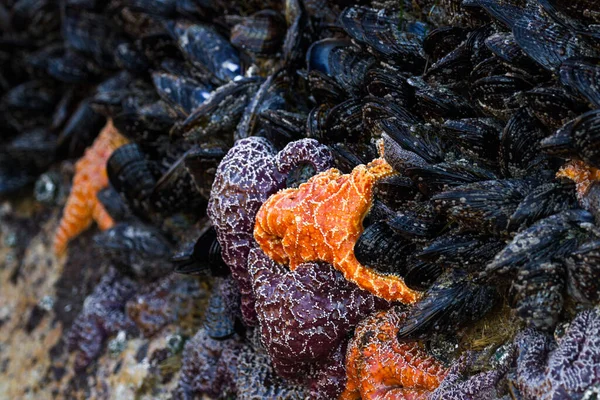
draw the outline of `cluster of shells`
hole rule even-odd
[[[213,287],[196,334],[186,342],[175,398],[430,399],[592,399],[600,392],[600,205],[600,23],[600,5],[590,0],[473,0],[361,2],[301,0],[232,2],[191,0],[7,0],[0,5],[0,125],[0,197],[16,198],[33,189],[38,201],[61,206],[56,164],[77,159],[72,187],[55,239],[56,256],[69,257],[68,242],[95,222],[101,230],[94,242],[103,258],[113,266],[90,295],[66,338],[80,374],[92,365],[109,337],[120,331],[151,337],[189,305],[184,298],[197,296],[199,281]],[[196,284],[181,288],[180,274],[197,275]]]

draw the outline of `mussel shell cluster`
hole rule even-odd
[[[600,8],[591,0],[485,0],[401,2],[397,5],[305,0],[236,2],[175,0],[50,1],[10,0],[0,5],[0,125],[0,196],[12,196],[30,188],[40,174],[62,161],[80,158],[108,118],[130,142],[116,150],[105,165],[111,186],[97,195],[117,225],[96,237],[96,244],[124,275],[145,282],[157,280],[173,271],[217,279],[204,324],[209,337],[220,340],[244,331],[236,304],[223,293],[237,296],[214,229],[205,215],[218,165],[238,140],[254,136],[264,137],[279,151],[292,141],[310,137],[330,147],[336,167],[345,173],[382,155],[397,173],[376,183],[373,203],[353,252],[361,264],[383,273],[401,276],[410,288],[425,292],[422,300],[408,309],[407,323],[398,331],[399,338],[426,338],[434,334],[457,335],[506,299],[522,325],[550,332],[569,315],[568,300],[587,307],[600,299],[598,284],[600,185],[591,181],[586,193],[578,193],[579,183],[556,175],[566,160],[577,160],[594,169],[600,167]],[[286,187],[296,187],[317,172],[306,165],[287,172]]]

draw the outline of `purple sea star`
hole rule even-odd
[[[600,383],[600,312],[596,309],[580,312],[571,323],[563,337],[558,341],[558,345],[555,349],[550,338],[533,330],[525,330],[517,336],[516,341],[519,351],[517,362],[517,386],[526,399],[552,400],[559,399],[579,399],[587,389]]]
[[[150,337],[154,335],[162,328],[169,323],[177,320],[178,316],[191,313],[197,299],[206,294],[201,289],[196,280],[181,276],[172,274],[154,283],[148,285],[129,301],[126,306],[127,315],[136,325],[145,337]]]
[[[250,333],[250,342],[242,348],[237,357],[237,362],[234,380],[237,391],[236,395],[238,400],[252,400],[256,399],[273,400],[298,400],[307,398],[302,386],[292,384],[279,376],[273,368],[270,358],[261,344],[258,332],[255,330]]]
[[[264,201],[272,194],[285,187],[286,174],[296,165],[303,163],[311,164],[317,173],[332,165],[333,159],[328,149],[313,139],[304,139],[289,143],[279,155],[274,147],[267,139],[259,137],[249,137],[236,142],[219,165],[212,188],[207,213],[217,232],[217,236],[222,248],[223,259],[230,268],[232,275],[239,285],[241,296],[241,305],[243,318],[248,325],[255,325],[257,321],[250,279],[247,272],[247,259],[250,249],[256,246],[253,233],[256,214]]]
[[[328,264],[311,262],[301,264],[293,271],[273,261],[261,250],[257,248],[250,251],[248,269],[252,279],[262,341],[273,362],[275,368],[279,375],[289,379],[324,379],[323,385],[327,385],[327,377],[315,371],[323,368],[334,370],[341,368],[334,363],[328,366],[323,365],[345,340],[347,335],[358,322],[373,311],[387,308],[391,305],[386,301],[378,298],[345,279],[341,273]],[[344,376],[336,394],[339,395],[343,389]],[[329,389],[324,392],[335,392],[335,389]],[[319,388],[320,384],[308,383]],[[342,370],[344,361],[342,356],[341,361]]]
[[[340,344],[323,362],[314,365],[305,384],[307,387],[310,399],[319,400],[337,399],[345,387],[347,380],[345,363],[346,349],[347,351],[348,340],[343,340]]]
[[[233,397],[241,400],[260,399],[301,399],[305,398],[302,388],[290,384],[278,377],[273,370],[268,356],[255,339],[253,343],[244,342],[237,334],[225,340],[217,340],[210,338],[205,329],[200,329],[196,335],[186,344],[184,354],[180,380],[175,394],[178,399],[191,399],[197,394],[204,394],[214,398],[224,398]],[[251,332],[251,338],[255,335]]]
[[[473,353],[469,353],[460,357],[450,368],[448,374],[437,389],[430,395],[429,400],[494,400],[499,398],[498,387],[500,382],[506,375],[516,357],[516,349],[514,345],[510,345],[505,351],[497,366],[490,371],[478,373],[464,380],[465,371],[470,367],[475,358]]]
[[[135,326],[125,313],[125,303],[137,293],[137,284],[131,280],[120,276],[115,270],[111,269],[94,289],[93,293],[86,298],[83,309],[76,319],[67,336],[67,344],[70,351],[78,350],[74,365],[76,370],[83,370],[100,354],[104,342],[108,337],[117,333],[122,330],[129,331],[135,331]]]
[[[281,174],[289,174],[294,168],[299,166],[304,163],[311,164],[316,173],[324,171],[332,167],[333,163],[333,157],[331,152],[328,147],[321,145],[314,139],[302,139],[289,144],[277,154],[276,159],[277,168]]]
[[[211,338],[204,329],[200,329],[193,338],[187,342],[184,349],[180,379],[176,392],[176,398],[183,399],[194,399],[194,393],[202,393],[214,398],[235,394],[231,372],[228,372],[228,366],[226,362],[233,355],[237,354],[243,345],[238,334],[226,340],[216,340]],[[228,353],[230,357],[224,357],[224,353]]]

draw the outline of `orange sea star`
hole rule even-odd
[[[102,230],[111,228],[114,222],[96,197],[97,192],[109,185],[106,170],[106,162],[114,150],[127,142],[127,139],[120,134],[109,120],[92,145],[86,151],[84,155],[76,164],[72,187],[64,209],[62,218],[57,229],[54,239],[54,253],[59,256],[65,253],[69,241],[84,231],[95,221]]]
[[[406,316],[394,306],[392,309],[374,314],[364,320],[357,326],[354,336],[349,345],[346,358],[347,376],[348,380],[344,391],[339,400],[369,399],[406,400],[419,400],[426,399],[432,391],[436,389],[447,375],[448,371],[440,362],[428,354],[418,342],[405,341],[401,342],[397,340],[397,332]]]
[[[353,247],[363,230],[362,221],[371,206],[373,185],[379,179],[394,173],[392,167],[380,157],[367,165],[359,165],[349,174],[343,175],[336,169],[330,169],[313,177],[298,188],[292,188],[280,191],[269,198],[262,206],[257,215],[254,233],[254,237],[265,253],[276,262],[288,264],[293,271],[301,263],[313,261],[326,261],[342,272],[346,279],[356,283],[360,287],[386,300],[412,303],[420,298],[420,293],[407,287],[401,277],[393,275],[386,275],[365,267],[359,263],[354,254]]]
[[[600,170],[590,166],[584,162],[579,160],[571,160],[560,168],[556,176],[559,177],[565,177],[571,179],[576,183],[577,193],[579,199],[583,198],[589,187],[594,182],[600,180]]]

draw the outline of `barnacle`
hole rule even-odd
[[[509,294],[517,315],[523,319],[527,325],[540,329],[545,329],[552,328],[558,320],[563,307],[563,292],[565,284],[565,268],[561,263],[543,262],[541,263],[532,263],[519,271],[516,278],[513,282]]]
[[[363,230],[362,221],[371,206],[373,185],[378,179],[391,175],[393,171],[389,164],[382,159],[377,159],[368,164],[356,167],[351,174],[343,175],[335,168],[315,176],[297,189],[293,188],[281,191],[269,198],[262,206],[257,215],[254,236],[264,252],[276,262],[288,264],[293,271],[303,262],[316,261],[326,261],[344,274],[345,278],[376,295],[390,301],[400,301],[406,303],[413,303],[420,297],[419,293],[407,287],[401,277],[383,274],[365,267],[356,260],[353,249],[355,243]]]
[[[106,172],[106,162],[114,150],[128,141],[115,129],[110,119],[90,148],[86,150],[85,155],[76,163],[72,189],[64,209],[62,218],[57,229],[54,240],[54,250],[57,255],[62,255],[66,250],[68,242],[85,230],[95,221],[102,231],[111,227],[115,224],[95,195],[108,184],[108,178]]]
[[[439,361],[427,353],[418,342],[397,340],[397,333],[406,316],[395,307],[372,315],[361,322],[356,329],[348,348],[346,359],[348,382],[340,400],[363,399],[389,399],[412,400],[427,399],[429,394],[438,387],[448,372]]]

